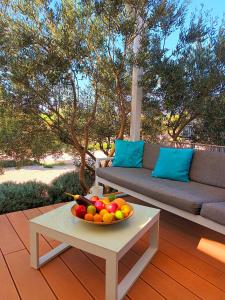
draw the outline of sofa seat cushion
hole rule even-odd
[[[204,217],[212,220],[223,225],[225,225],[225,202],[221,202],[219,203],[206,203],[202,206],[200,214]]]
[[[154,199],[194,214],[199,214],[203,203],[225,201],[225,189],[218,188],[191,181],[189,182],[178,182],[166,179],[162,179],[151,177],[151,170],[143,168],[138,169],[134,168],[126,169],[128,168],[112,167],[108,167],[106,168],[98,168],[96,171],[97,176],[116,184]]]

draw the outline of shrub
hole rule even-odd
[[[29,159],[20,161],[12,160],[0,160],[0,167],[2,168],[19,167],[26,166],[39,165],[40,163],[38,161],[34,160],[27,160]]]
[[[43,166],[42,164],[43,168],[53,168],[53,164],[43,164]]]
[[[73,194],[81,194],[82,190],[79,181],[79,174],[76,172],[70,172],[65,174],[61,175],[53,180],[51,185],[48,190],[49,196],[55,204],[56,203],[71,200],[70,196],[65,195],[65,191],[66,192]],[[94,181],[94,177],[86,173],[86,177],[87,183],[90,187],[92,185]]]
[[[41,165],[45,168],[52,168],[56,166],[65,166],[65,162],[61,161],[60,162],[52,163],[44,163]]]
[[[50,204],[53,202],[48,198],[47,190],[48,192],[48,185],[39,182],[33,181],[29,181],[29,182],[17,184],[12,182],[7,182],[0,185],[0,214],[21,210],[37,207]]]
[[[14,160],[1,160],[0,162],[0,166],[3,168],[16,167],[16,161]]]
[[[8,182],[0,184],[0,214],[21,210],[44,206],[65,201],[71,200],[71,197],[65,195],[65,192],[68,192],[72,194],[81,194],[82,190],[79,181],[79,176],[77,172],[69,172],[58,177],[53,180],[50,186],[41,182],[31,181],[24,183],[20,183]],[[86,174],[87,183],[91,186],[94,182],[94,178],[87,173]]]

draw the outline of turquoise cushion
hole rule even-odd
[[[194,149],[186,149],[164,148],[160,148],[159,156],[154,169],[151,176],[155,177],[169,179],[178,181],[187,182],[189,181],[189,171],[192,159]]]
[[[113,160],[113,164],[112,162],[113,167],[124,167],[137,168],[141,168],[142,166],[143,155],[144,145],[144,141],[137,141],[131,142],[133,141],[116,140],[115,143],[115,157]]]

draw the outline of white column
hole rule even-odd
[[[130,139],[134,141],[140,139],[141,119],[141,114],[142,100],[143,94],[142,87],[139,86],[138,83],[140,81],[142,74],[142,70],[136,66],[133,67],[132,76],[132,92],[131,111],[130,132]]]
[[[134,65],[133,67],[132,74],[132,94],[131,111],[130,132],[130,139],[134,141],[140,139],[141,119],[141,110],[143,94],[143,89],[138,84],[141,79],[143,73],[142,69]],[[138,52],[140,48],[141,35],[139,33],[134,40],[133,47],[133,52],[135,56]],[[139,16],[138,22],[139,20],[139,26],[138,24],[139,29],[140,29],[143,23],[142,24],[142,20]]]

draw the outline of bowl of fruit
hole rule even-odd
[[[105,197],[101,198],[94,196],[89,199],[86,197],[79,195],[73,195],[73,197],[77,203],[71,207],[71,212],[73,216],[84,222],[93,224],[98,225],[105,225],[116,224],[126,220],[132,216],[134,212],[133,207],[122,198],[117,198],[111,201],[110,197]]]

